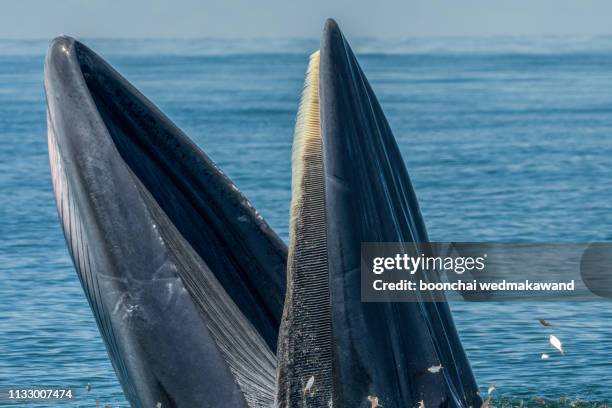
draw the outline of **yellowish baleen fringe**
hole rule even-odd
[[[287,270],[287,292],[278,352],[279,360],[278,407],[285,408],[331,406],[332,390],[332,347],[330,303],[326,235],[325,194],[319,100],[319,52],[315,52],[310,58],[295,127],[292,157],[292,192]]]
[[[317,50],[310,57],[303,90],[298,111],[294,134],[292,150],[292,193],[290,218],[289,251],[295,250],[296,228],[304,202],[304,188],[305,174],[310,158],[321,159],[321,140],[319,98],[319,68],[320,54]],[[292,259],[291,252],[288,259]]]

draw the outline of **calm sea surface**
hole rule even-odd
[[[612,240],[612,38],[561,38],[431,39],[396,41],[358,40],[353,45],[394,130],[416,190],[433,241],[518,241],[573,242]],[[75,388],[79,406],[95,407],[95,400],[113,407],[127,406],[71,263],[59,225],[51,189],[47,157],[44,95],[42,85],[45,41],[0,41],[0,389],[52,385]],[[309,53],[317,48],[317,40],[273,41],[223,41],[213,40],[165,41],[85,40],[162,109],[224,169],[283,238],[287,240],[292,129]],[[599,405],[612,401],[612,304],[598,303],[502,304],[453,304],[454,317],[482,390],[495,383],[494,403],[502,398],[516,405],[523,399],[533,405],[532,396],[544,397],[549,405],[562,396]],[[558,335],[567,351],[563,357],[548,346],[548,334]],[[539,317],[554,323],[551,330],[538,324]],[[542,352],[551,353],[550,361],[539,359]]]

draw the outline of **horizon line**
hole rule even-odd
[[[59,33],[48,37],[5,37],[0,36],[0,41],[49,41],[55,38],[63,36],[91,40],[147,40],[180,41],[203,40],[228,41],[255,41],[278,40],[309,41],[319,40],[320,36],[260,36],[256,37],[228,36],[124,36],[80,36],[63,33]],[[398,36],[353,36],[351,40],[386,40],[399,41],[429,39],[486,39],[509,38],[599,38],[612,37],[612,33],[590,34],[569,34],[481,34],[445,35],[437,34]]]

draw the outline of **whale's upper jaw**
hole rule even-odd
[[[82,44],[68,37],[59,37],[49,47],[45,67],[45,88],[48,106],[48,137],[51,172],[60,219],[73,261],[124,391],[133,406],[198,406],[204,402],[215,406],[255,406],[272,403],[275,371],[275,347],[284,297],[286,248],[228,178],[161,112],[98,56]]]
[[[320,115],[320,128],[318,133],[311,129],[304,131],[301,119],[304,106],[309,106],[313,58],[309,69],[294,139],[293,209],[302,217],[291,216],[288,294],[280,341],[285,347],[279,355],[279,397],[287,406],[296,407],[308,403],[323,404],[328,398],[336,406],[369,406],[368,398],[377,398],[382,407],[415,407],[423,400],[427,407],[453,406],[466,408],[480,406],[481,402],[476,384],[446,303],[362,303],[360,278],[361,242],[428,242],[427,232],[412,185],[394,137],[375,95],[346,40],[334,20],[328,20],[323,31],[317,68],[318,76],[317,109]],[[291,333],[299,328],[302,338],[319,340],[320,348],[292,344]],[[312,377],[316,392],[303,392],[304,382]],[[441,364],[445,369],[436,375],[431,374],[427,368]],[[317,285],[317,291],[305,292],[299,288],[305,284]],[[305,270],[295,263],[308,261],[311,269]],[[287,351],[293,346],[299,355],[298,360]],[[322,227],[313,228],[319,220],[324,220]],[[316,223],[303,226],[304,220],[312,220]],[[328,373],[320,371],[329,365]],[[305,324],[310,316],[313,324]],[[315,368],[310,360],[319,362]],[[321,274],[314,284],[310,281]],[[331,346],[329,353],[323,346]]]
[[[437,406],[476,407],[481,403],[476,383],[446,303],[361,303],[360,261],[361,242],[428,242],[428,236],[415,192],[394,136],[375,94],[345,38],[335,22],[327,21],[321,42],[320,87],[321,128],[325,176],[326,206],[332,324],[334,343],[334,377],[342,380],[335,383],[334,398],[344,404],[359,403],[369,396],[379,396],[380,405],[390,407],[416,406],[421,399],[427,407]],[[447,368],[438,375],[431,375],[427,368],[440,364]]]

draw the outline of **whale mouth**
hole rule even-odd
[[[125,393],[133,406],[196,406],[207,400],[212,406],[269,406],[274,399],[275,353],[285,291],[286,247],[232,182],[160,111],[93,51],[71,38],[60,37],[51,44],[45,66],[45,87],[48,105],[49,150],[52,179],[60,219],[74,264]]]
[[[68,37],[60,37],[50,45],[45,66],[45,91],[47,96],[49,157],[56,202],[71,256],[123,390],[133,407],[192,407],[201,406],[260,407],[353,407],[374,406],[374,400],[384,407],[478,407],[482,401],[446,303],[361,303],[360,272],[361,242],[427,242],[428,237],[407,170],[383,112],[347,41],[332,19],[325,26],[320,51],[311,55],[294,134],[289,248],[285,246],[229,178],[157,108],[91,49]],[[432,366],[443,367],[434,373],[427,371]]]

